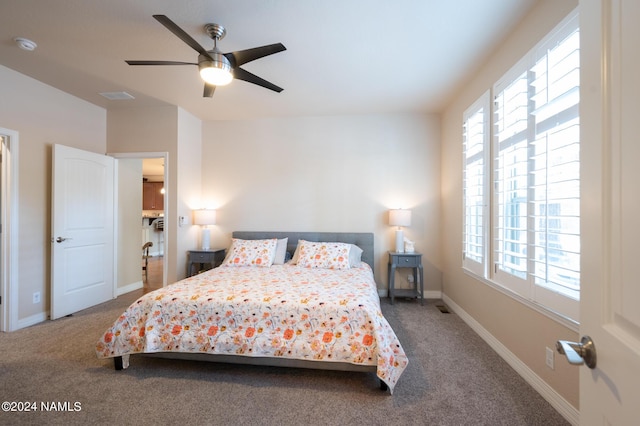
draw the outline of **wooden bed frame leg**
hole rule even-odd
[[[382,391],[386,391],[388,390],[388,386],[384,381],[380,379],[380,388]]]

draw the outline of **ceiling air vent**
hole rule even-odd
[[[118,92],[108,92],[98,93],[102,96],[108,99],[109,100],[120,100],[135,99],[134,96],[133,96],[126,92],[122,91]]]

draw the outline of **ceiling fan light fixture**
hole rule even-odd
[[[223,54],[213,51],[208,53],[210,57],[204,57],[204,55],[200,55],[198,65],[201,78],[207,83],[212,85],[219,86],[227,85],[232,81],[233,77],[231,65],[228,59]]]
[[[282,42],[223,54],[217,47],[217,42],[225,37],[226,29],[220,25],[211,23],[204,26],[205,31],[214,41],[213,49],[207,50],[174,22],[165,15],[152,15],[157,21],[195,51],[199,53],[197,64],[192,62],[156,60],[126,60],[127,65],[146,66],[165,65],[169,66],[182,65],[198,65],[201,78],[205,81],[203,97],[211,99],[217,86],[227,85],[234,79],[240,80],[260,86],[275,92],[280,93],[283,89],[239,67],[249,62],[286,50]]]

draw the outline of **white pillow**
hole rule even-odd
[[[284,264],[286,256],[286,252],[287,248],[288,238],[283,238],[285,239],[278,239],[277,242],[274,261],[273,262],[274,265],[280,265]]]
[[[352,244],[350,245],[351,247],[349,253],[349,261],[350,267],[355,268],[359,268],[361,265],[361,256],[363,252],[363,250],[359,247],[356,245]]]

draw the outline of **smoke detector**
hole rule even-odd
[[[29,51],[33,51],[37,47],[36,43],[28,39],[21,37],[16,37],[14,40],[19,47],[24,50]]]

